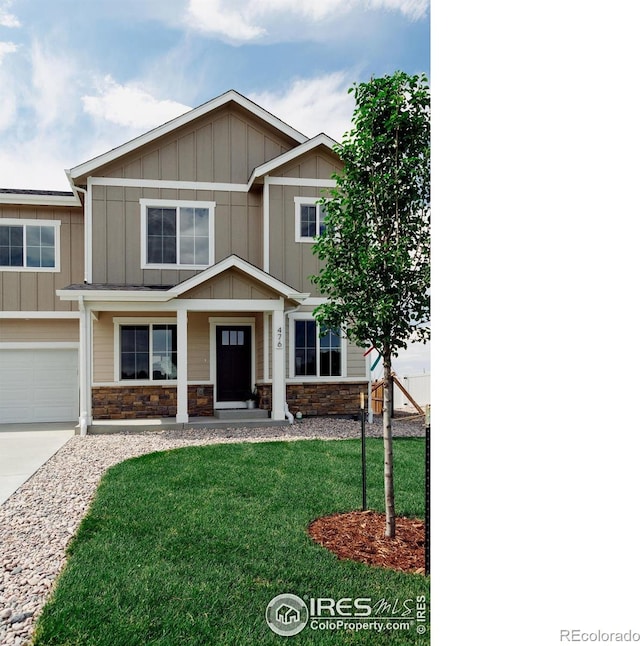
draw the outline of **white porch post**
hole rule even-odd
[[[272,320],[272,403],[272,419],[277,420],[285,420],[285,408],[284,408],[286,396],[285,371],[285,346],[284,311],[284,299],[280,298],[279,307],[273,311]]]
[[[188,410],[188,387],[187,334],[187,322],[188,318],[186,309],[177,311],[177,408],[176,423],[186,423],[189,421]]]
[[[91,314],[89,309],[85,307],[84,299],[81,296],[78,302],[80,312],[79,341],[79,400],[80,408],[79,423],[80,435],[84,436],[87,432],[87,428],[90,423],[91,408],[90,353],[91,355],[90,336]]]

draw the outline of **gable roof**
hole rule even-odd
[[[339,143],[324,133],[321,133],[310,139],[309,139],[292,149],[268,161],[254,169],[248,183],[251,187],[255,181],[260,179],[274,170],[288,163],[318,147],[325,147],[334,155],[338,156],[334,149]]]
[[[301,303],[309,297],[309,293],[302,293],[236,255],[233,254],[194,276],[174,286],[115,285],[111,284],[75,284],[56,291],[61,300],[77,300],[81,298],[113,302],[130,301],[167,302],[181,296],[217,276],[231,269],[235,269],[248,276],[287,299]]]
[[[304,300],[310,295],[306,293],[301,293],[252,264],[236,255],[232,254],[223,260],[189,279],[178,284],[167,292],[173,299],[180,296],[228,270],[234,268],[254,279],[284,297],[299,302]]]
[[[223,94],[163,124],[105,153],[66,171],[70,181],[89,174],[100,167],[153,141],[229,103],[235,103],[278,130],[298,143],[306,142],[308,138],[304,135],[255,103],[234,90],[229,90]]]

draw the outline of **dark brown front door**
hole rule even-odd
[[[239,401],[245,401],[252,390],[251,377],[251,326],[222,326],[218,325],[216,329],[216,383],[217,395],[216,400],[220,402]]]

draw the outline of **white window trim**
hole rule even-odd
[[[141,380],[133,379],[121,379],[120,332],[121,325],[143,325],[147,326],[158,325],[177,325],[177,317],[158,317],[154,318],[138,317],[113,317],[114,331],[114,383],[121,385],[143,386],[154,385],[178,385],[178,379],[170,380],[152,380],[154,379]],[[152,336],[150,333],[150,363],[152,354]]]
[[[26,262],[26,226],[49,226],[54,228],[54,252],[55,256],[54,263],[54,267],[30,267],[24,266],[20,267],[8,266],[0,266],[0,272],[31,272],[58,273],[61,271],[60,266],[60,233],[61,221],[52,220],[48,220],[9,218],[0,218],[0,226],[23,226],[23,249],[25,249],[25,256],[23,262]]]
[[[190,270],[204,270],[215,263],[214,254],[215,247],[214,242],[214,234],[215,202],[187,200],[176,200],[140,198],[141,223],[141,269],[167,269]],[[151,263],[147,262],[147,211],[148,207],[175,208],[177,212],[177,225],[178,238],[176,253],[179,257],[179,208],[207,208],[209,212],[209,265],[193,264],[176,264]]]
[[[316,237],[302,236],[301,231],[301,223],[300,219],[301,215],[301,207],[313,205],[316,207],[316,228],[319,233],[319,213],[318,202],[323,198],[313,197],[294,196],[295,210],[295,242],[302,243],[315,243]]]
[[[344,381],[347,377],[347,338],[341,333],[341,342],[340,346],[341,356],[341,375],[321,376],[318,374],[320,367],[319,356],[320,358],[320,335],[316,333],[316,376],[300,375],[296,375],[295,370],[295,321],[312,321],[316,322],[316,330],[318,333],[319,327],[319,323],[311,313],[296,313],[289,315],[289,327],[288,329],[290,342],[289,345],[289,376],[286,382],[294,382],[298,383],[307,382],[331,382]]]

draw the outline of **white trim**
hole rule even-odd
[[[27,320],[32,319],[40,319],[44,320],[49,319],[71,319],[80,320],[80,312],[60,312],[38,311],[4,311],[0,313],[0,319],[23,319]]]
[[[87,180],[87,192],[85,198],[85,221],[84,228],[85,238],[84,253],[85,275],[85,282],[90,284],[92,280],[93,242],[93,211],[92,207],[93,199],[93,180],[90,176]]]
[[[299,382],[302,383],[332,382],[341,381],[347,379],[347,353],[348,343],[345,335],[341,334],[340,339],[341,365],[341,374],[331,376],[323,375],[319,375],[320,365],[320,347],[319,324],[311,312],[301,312],[297,311],[288,315],[289,322],[288,329],[290,342],[288,347],[289,355],[289,376],[287,383]],[[314,321],[316,324],[316,375],[296,375],[295,370],[295,321]]]
[[[294,196],[295,212],[295,242],[300,243],[315,243],[317,235],[319,234],[319,214],[318,201],[323,198],[314,197]],[[317,232],[316,237],[302,236],[301,231],[301,206],[309,206],[314,205],[316,212],[316,226]]]
[[[114,328],[113,336],[114,348],[114,382],[120,385],[177,385],[179,379],[163,380],[154,380],[151,378],[145,380],[131,379],[133,380],[121,379],[120,374],[121,367],[120,344],[120,329],[122,325],[137,325],[150,327],[154,325],[177,325],[177,317],[113,317],[112,321]],[[149,372],[152,373],[153,335],[149,333]]]
[[[60,235],[61,221],[57,220],[6,218],[0,218],[0,226],[22,226],[23,230],[23,264],[27,259],[27,254],[26,227],[30,226],[51,227],[54,229],[54,267],[11,266],[0,265],[0,272],[26,272],[49,273],[60,273],[61,269],[60,262]]]
[[[264,163],[254,169],[249,180],[249,185],[252,185],[257,178],[261,176],[266,175],[279,167],[292,161],[298,157],[321,145],[327,146],[333,153],[333,148],[339,143],[323,133],[320,133],[314,137],[303,142],[299,145],[275,158]]]
[[[248,192],[250,188],[249,184],[237,183],[211,182],[195,181],[173,180],[154,180],[138,178],[90,177],[94,186],[108,186],[138,188],[189,190],[201,190],[231,192],[240,192],[244,193]]]
[[[286,353],[286,343],[285,318],[283,310],[273,312],[272,322],[272,419],[277,420],[284,420],[286,407],[286,390],[285,381],[286,373],[285,369]]]
[[[304,305],[307,306],[311,306],[315,307],[330,302],[330,299],[326,297],[310,297],[305,300]]]
[[[140,207],[140,213],[141,235],[140,239],[141,251],[141,269],[205,270],[215,263],[214,252],[215,252],[214,235],[215,209],[216,203],[211,201],[177,200],[143,198],[139,199]],[[208,209],[209,213],[208,222],[208,252],[209,258],[207,264],[186,264],[178,262],[174,264],[162,263],[149,263],[147,259],[147,218],[148,208],[159,207],[176,208],[176,256],[179,260],[180,252],[180,221],[182,208],[191,208]]]
[[[77,196],[44,195],[36,194],[8,193],[0,193],[0,204],[23,205],[46,206],[61,206],[76,207],[82,204]]]
[[[188,316],[186,311],[178,311],[177,315],[177,363],[176,367],[177,373],[177,387],[176,396],[177,400],[176,423],[186,423],[189,421],[188,406],[188,333],[187,327],[188,323]]]
[[[263,189],[263,269],[265,273],[268,273],[270,268],[270,197],[269,183],[265,179],[265,183]]]
[[[307,298],[308,294],[301,293],[241,258],[235,255],[231,255],[226,258],[215,265],[210,267],[201,273],[175,286],[167,291],[173,296],[179,296],[211,279],[212,278],[232,268],[237,269],[289,299],[301,301]]]
[[[260,119],[266,122],[295,141],[300,143],[308,141],[307,137],[234,90],[229,91],[190,111],[112,150],[69,170],[69,175],[74,179],[86,174],[127,154],[205,115],[230,102],[236,103]]]
[[[0,342],[0,350],[25,350],[36,349],[45,350],[68,349],[78,350],[80,346],[79,342]]]
[[[264,313],[263,318],[263,380],[267,382],[270,378],[269,345],[269,333],[271,322],[271,314]]]
[[[337,184],[336,180],[330,179],[295,178],[293,177],[276,177],[266,176],[264,181],[265,186],[272,185],[295,186],[327,188],[335,188]]]
[[[214,409],[236,408],[244,405],[244,401],[232,402],[218,402],[217,370],[217,327],[232,326],[236,325],[241,326],[249,326],[251,329],[251,388],[253,388],[256,382],[256,356],[255,333],[256,322],[254,317],[241,317],[231,316],[229,317],[209,317],[210,334],[209,338],[210,350],[210,379],[214,386]]]

